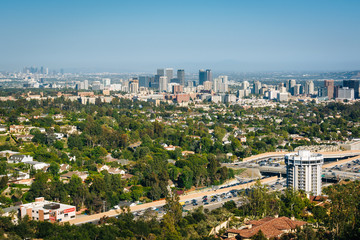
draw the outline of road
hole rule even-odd
[[[251,156],[243,159],[243,162],[247,162],[256,161],[269,158],[277,158],[282,157],[291,152],[268,152],[266,153],[260,154]],[[360,150],[349,150],[347,151],[326,152],[318,152],[324,155],[324,158],[338,158],[345,157],[349,156],[360,155]]]
[[[206,192],[195,193],[191,194],[185,195],[180,196],[180,202],[190,201],[193,199],[202,198],[203,196],[219,194],[226,193],[234,189],[245,189],[252,186],[256,183],[255,181],[249,183],[231,187],[217,190],[210,190]],[[111,210],[106,212],[82,217],[73,219],[68,221],[68,223],[77,225],[82,224],[89,222],[97,222],[100,218],[105,217],[112,217],[116,216],[120,214],[120,210]],[[160,201],[155,201],[148,203],[134,206],[130,207],[131,212],[135,212],[140,211],[148,209],[146,208],[159,207],[165,205],[165,200],[158,200]],[[263,185],[270,182],[276,181],[277,177],[272,177],[260,180]]]

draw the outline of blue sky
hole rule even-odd
[[[221,71],[241,71],[338,70],[360,70],[360,13],[360,1],[340,0],[293,1],[289,0],[227,0],[139,1],[121,1],[64,0],[60,1],[28,0],[1,0],[0,5],[0,70],[17,70],[25,66],[46,66],[52,68],[79,69],[91,71],[153,71],[158,67],[179,67],[191,70],[202,68],[210,68]]]

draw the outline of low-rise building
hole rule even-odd
[[[3,125],[0,125],[0,132],[7,132],[7,126]]]
[[[76,175],[82,179],[82,181],[86,181],[84,180],[88,177],[88,173],[76,171],[72,171],[74,172],[69,172],[61,175],[60,178],[62,180],[69,181],[73,175]]]
[[[8,160],[8,163],[17,163],[24,162],[33,161],[33,157],[29,155],[24,155],[17,154],[10,156]]]
[[[75,206],[47,201],[43,197],[35,198],[35,202],[24,204],[20,206],[20,213],[21,219],[27,215],[30,219],[35,220],[53,222],[63,222],[68,221],[76,217],[76,208]]]
[[[273,238],[277,238],[284,234],[284,233],[295,232],[297,227],[301,227],[306,224],[306,222],[293,219],[290,219],[286,217],[268,217],[258,220],[254,220],[247,222],[245,226],[240,229],[229,229],[226,233],[228,239],[233,239],[249,240],[260,231],[264,234],[267,239]]]
[[[11,125],[10,128],[10,133],[20,133],[24,131],[25,129],[26,128],[22,125]]]

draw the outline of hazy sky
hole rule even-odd
[[[93,71],[154,71],[158,67],[181,67],[191,70],[202,68],[211,68],[215,70],[249,71],[288,70],[360,70],[360,1],[340,0],[280,0],[192,0],[162,1],[156,0],[132,1],[82,0],[0,0],[0,70],[18,70],[25,66],[45,66],[51,68],[78,69]]]

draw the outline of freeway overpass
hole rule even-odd
[[[279,167],[267,166],[260,166],[258,167],[261,173],[267,173],[282,174],[286,174],[286,166],[283,165]],[[337,165],[341,165],[360,159],[360,155],[359,155],[357,156],[356,156],[342,160],[336,161],[329,163],[323,165],[322,168],[324,169],[331,168]]]
[[[360,159],[360,155],[353,157],[342,160],[329,163],[325,164],[322,166],[323,170],[323,179],[333,180],[344,179],[359,179],[360,177],[360,173],[355,173],[343,171],[337,171],[333,170],[332,172],[328,172],[327,169],[331,168],[337,165],[341,165],[349,163],[355,160],[356,160]],[[282,175],[286,174],[286,166],[283,165],[279,167],[265,166],[258,167],[260,172],[266,174],[282,174]]]
[[[291,152],[268,152],[266,153],[260,154],[249,157],[243,159],[243,162],[249,162],[263,160],[270,158],[282,158],[287,154]],[[350,157],[358,155],[360,155],[360,150],[348,150],[350,151],[346,151],[326,152],[317,152],[323,154],[325,159],[337,159],[346,157]]]
[[[220,194],[229,192],[231,190],[245,189],[252,186],[256,183],[255,181],[249,183],[231,187],[217,190],[210,190],[206,192],[194,193],[186,195],[180,195],[180,202],[189,201],[196,198],[201,198],[204,196],[208,196],[216,194]],[[79,218],[77,218],[67,221],[68,223],[77,225],[87,223],[91,223],[98,222],[101,218],[106,217],[114,217],[120,214],[122,212],[119,210],[111,210],[106,212],[90,215]],[[130,207],[131,212],[142,211],[140,210],[145,210],[152,207],[157,207],[165,205],[165,200],[158,200],[160,201],[155,201],[148,203],[134,206]],[[277,180],[277,176],[271,177],[260,180],[262,184],[265,184]]]

